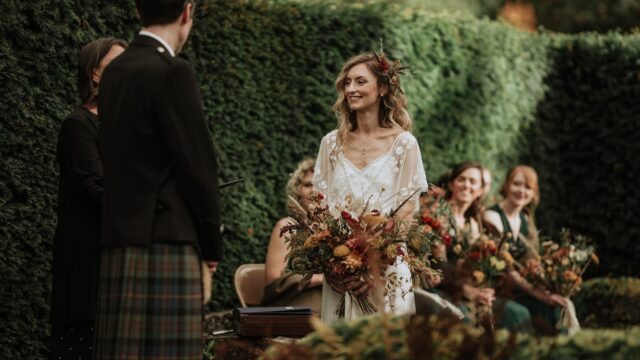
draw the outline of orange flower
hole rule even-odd
[[[494,241],[493,240],[489,240],[486,245],[487,248],[490,253],[495,255],[497,252],[497,247]]]
[[[304,243],[304,247],[307,248],[311,248],[317,246],[319,242],[323,240],[331,235],[330,231],[328,229],[317,233],[313,234],[306,239]]]
[[[570,282],[575,282],[579,278],[578,275],[573,272],[574,271],[566,270],[563,275],[565,280],[569,281]]]
[[[514,265],[512,264],[516,261],[514,259],[508,251],[502,251],[501,253],[500,251],[500,256],[509,266]]]
[[[346,267],[352,271],[361,267],[362,267],[362,263],[361,259],[357,257],[352,254],[348,254],[342,261],[342,262]]]

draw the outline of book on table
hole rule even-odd
[[[310,317],[314,314],[309,307],[294,307],[289,306],[285,307],[256,307],[234,308],[233,313],[234,330],[240,337],[275,337],[279,336],[298,337],[302,337],[313,331],[310,321]]]

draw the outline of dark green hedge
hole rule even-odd
[[[637,160],[640,153],[640,104],[636,100],[640,95],[640,36],[626,36],[612,34],[605,36],[549,36],[547,40],[548,59],[551,63],[550,71],[544,81],[547,88],[546,96],[539,104],[534,125],[525,133],[531,148],[523,153],[523,158],[539,170],[542,196],[541,205],[538,213],[542,231],[547,234],[553,234],[563,225],[577,233],[587,234],[596,240],[603,265],[590,267],[589,274],[639,274],[640,267],[640,224],[635,218],[636,209],[640,209],[640,188],[634,185],[640,173],[640,164]]]
[[[640,1],[636,0],[531,0],[534,6],[539,25],[554,31],[568,33],[575,33],[587,31],[607,32],[613,30],[619,30],[627,32],[634,28],[640,27]]]
[[[599,328],[603,327],[612,328],[624,328],[640,325],[640,309],[637,304],[640,304],[640,278],[623,277],[614,279],[608,278],[597,278],[591,279],[583,283],[581,292],[577,294],[573,300],[576,307],[578,317],[583,327],[594,328]]]
[[[632,101],[638,98],[638,36],[605,36],[571,37],[535,36],[489,21],[463,17],[399,15],[382,5],[366,7],[278,2],[206,0],[199,6],[194,31],[184,54],[192,62],[200,78],[207,116],[219,152],[222,180],[245,178],[245,185],[223,191],[226,256],[216,277],[211,309],[228,309],[237,303],[232,286],[233,271],[241,263],[263,261],[271,226],[285,212],[282,191],[289,173],[301,158],[315,155],[320,137],[336,125],[329,108],[334,99],[333,81],[344,60],[355,53],[376,48],[380,36],[391,55],[400,57],[416,70],[405,82],[428,175],[433,180],[451,163],[472,158],[484,161],[500,177],[510,165],[522,159],[532,162],[542,175],[543,203],[540,214],[543,232],[552,233],[563,223],[594,237],[604,250],[602,270],[628,275],[638,270],[639,245],[632,241],[640,231],[630,212],[638,206],[638,189],[631,186],[640,173],[633,156],[638,153],[637,107]],[[50,252],[55,220],[57,173],[53,155],[59,124],[75,103],[75,69],[77,49],[97,36],[115,35],[130,40],[138,28],[131,1],[64,1],[0,2],[0,115],[0,293],[1,299],[0,358],[30,358],[46,352],[50,282]],[[622,254],[635,256],[635,263],[620,261]]]

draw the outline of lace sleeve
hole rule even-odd
[[[396,146],[394,155],[396,159],[396,167],[398,175],[396,205],[396,207],[415,192],[410,201],[405,205],[401,211],[404,214],[412,214],[419,209],[419,194],[428,190],[428,185],[419,146],[417,141],[414,136],[409,133],[405,133]]]
[[[337,139],[335,130],[323,137],[317,157],[312,181],[314,186],[317,191],[327,194],[332,186],[332,175],[337,153],[335,152]]]

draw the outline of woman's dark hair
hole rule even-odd
[[[139,16],[142,23],[145,27],[153,25],[165,25],[174,22],[180,15],[184,9],[185,5],[191,3],[195,3],[195,0],[135,0],[136,5]]]
[[[80,50],[78,68],[78,88],[81,104],[85,106],[93,106],[97,104],[98,85],[93,79],[94,70],[98,67],[103,59],[115,44],[125,48],[129,45],[123,40],[108,37],[95,40],[87,44]]]
[[[443,186],[446,191],[445,198],[447,200],[451,199],[452,193],[449,184],[452,182],[465,171],[471,168],[475,168],[479,170],[481,174],[481,188],[484,187],[484,180],[482,176],[482,166],[480,163],[473,161],[465,161],[467,162],[460,163],[456,165],[448,172],[439,179],[439,181]],[[464,214],[465,218],[472,218],[481,224],[481,217],[483,210],[484,195],[481,195],[473,201]]]

